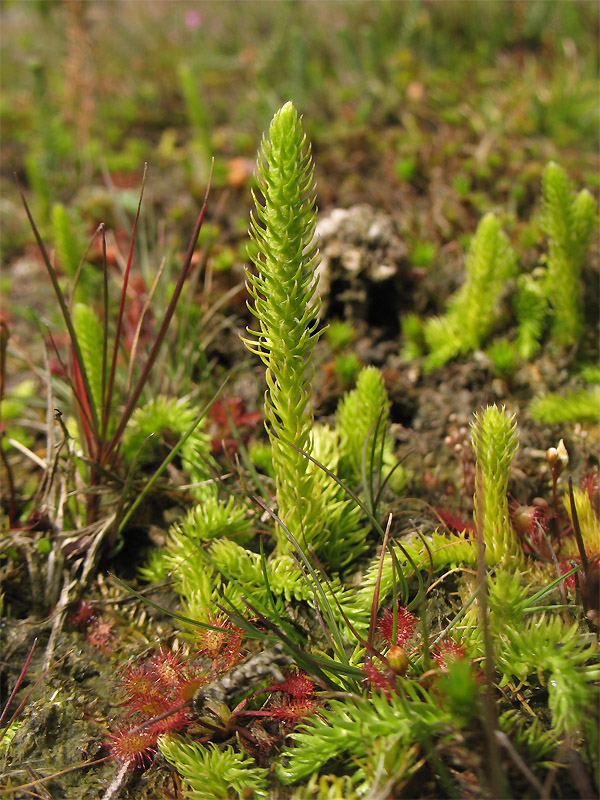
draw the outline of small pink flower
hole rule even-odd
[[[189,29],[194,30],[198,29],[202,23],[202,18],[200,14],[197,10],[193,8],[189,8],[185,13],[185,17],[184,18],[185,24]]]

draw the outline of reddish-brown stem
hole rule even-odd
[[[554,511],[555,525],[555,533],[558,541],[560,541],[561,537],[560,512],[557,490],[557,485],[558,475],[556,475],[554,470],[552,470],[552,499]]]
[[[573,531],[574,532],[581,559],[584,575],[587,577],[590,567],[581,531],[574,497],[572,479],[573,478],[569,477],[569,495],[572,519]]]
[[[383,541],[377,579],[374,592],[371,613],[368,638],[369,651],[373,649],[373,645],[375,633],[375,629],[379,604],[380,588],[383,567],[391,525],[392,516],[390,513],[388,520]]]
[[[49,257],[38,229],[34,221],[16,172],[14,175],[21,198],[31,227],[47,270],[50,277],[73,348],[75,357],[81,368],[81,374],[86,396],[90,398],[91,412],[92,417],[91,421],[93,430],[97,433],[99,429],[98,419],[92,394],[79,343],[67,305],[54,268]]]
[[[101,447],[105,441],[110,415],[110,405],[107,399],[107,383],[106,379],[107,361],[108,339],[108,273],[106,247],[106,235],[104,223],[100,227],[102,246],[103,286],[103,302],[104,308],[103,329],[102,352],[101,385],[101,407],[102,411],[101,438]]]
[[[192,707],[193,698],[189,699],[176,706],[139,724],[129,731],[129,733],[137,733],[171,716],[183,710],[187,707]]]
[[[73,387],[76,398],[81,410],[80,420],[83,431],[87,444],[87,450],[92,459],[97,459],[98,453],[98,442],[90,425],[91,415],[91,410],[89,398],[86,393],[83,383],[81,366],[73,353],[73,363],[72,367],[73,377]]]
[[[104,461],[108,458],[118,443],[128,421],[135,408],[140,395],[156,359],[178,302],[191,262],[206,211],[210,186],[210,176],[204,200],[180,271],[179,277],[156,338],[141,374],[131,394],[114,433],[104,452]]]
[[[0,716],[0,725],[1,725],[22,682],[34,652],[37,642],[37,636],[31,647],[30,651],[22,668],[9,698],[4,707]],[[0,733],[0,742],[4,737],[5,733],[12,722],[18,714],[26,701],[24,700],[15,711],[8,724]]]
[[[115,336],[113,346],[105,404],[102,413],[102,432],[107,430],[109,412],[111,408],[119,346],[128,282],[130,273],[137,230],[144,190],[147,171],[147,162],[144,167],[140,195],[131,233],[128,256],[122,285],[119,309],[116,322]],[[99,453],[99,463],[104,463],[104,453]],[[103,256],[104,264],[106,264],[106,254],[104,249]],[[107,456],[111,448],[112,440],[107,449]]]
[[[85,388],[80,388],[84,385],[83,376],[80,370],[81,378],[80,387],[76,386],[74,376],[75,370],[73,369],[73,375],[71,375],[61,356],[58,348],[50,330],[46,329],[52,347],[71,390],[79,407],[81,418],[81,423],[84,428],[87,426],[87,430],[91,432],[93,426],[90,407],[85,392]],[[73,353],[73,364],[77,363],[75,355]]]

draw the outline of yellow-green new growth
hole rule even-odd
[[[375,366],[363,368],[358,378],[356,388],[344,396],[337,408],[337,427],[340,434],[342,458],[346,465],[346,472],[350,474],[356,483],[361,481],[363,457],[367,471],[373,470],[379,458],[387,428],[390,404],[385,387],[382,375]]]
[[[162,735],[159,740],[159,749],[166,759],[175,766],[183,778],[185,796],[191,800],[229,800],[235,798],[251,797],[265,800],[268,796],[268,770],[255,766],[251,757],[244,753],[236,753],[231,746],[220,749],[212,742],[207,746],[189,742],[178,736]]]
[[[582,488],[574,487],[573,494],[577,516],[585,549],[589,557],[600,552],[600,521],[596,513],[589,493]],[[562,551],[565,556],[578,556],[579,554],[575,538],[571,536],[566,538]],[[572,525],[573,521],[572,509],[568,491],[563,498],[563,504]]]
[[[354,485],[359,485],[363,479],[378,471],[382,472],[382,479],[386,477],[395,466],[392,438],[389,433],[389,413],[391,404],[388,397],[383,377],[379,369],[373,366],[369,366],[362,369],[358,377],[355,389],[345,394],[338,404],[336,415],[336,426],[340,440],[340,476]],[[399,492],[407,481],[406,471],[400,466],[392,476],[392,488]]]
[[[466,263],[466,280],[462,287],[449,299],[447,313],[441,317],[435,317],[427,321],[424,330],[425,339],[430,351],[425,366],[429,369],[442,365],[455,356],[481,348],[497,317],[497,302],[505,283],[515,272],[515,256],[507,238],[494,214],[489,213],[480,222],[470,247]]]
[[[584,323],[582,309],[582,289],[580,275],[594,227],[595,213],[595,202],[588,190],[582,190],[576,195],[564,170],[552,161],[544,170],[542,190],[543,195],[542,226],[549,240],[547,283],[547,295],[553,314],[552,332],[555,339],[560,345],[569,345],[576,342],[582,331]]]
[[[312,542],[322,524],[316,505],[315,474],[308,459],[288,443],[308,453],[314,419],[311,404],[312,352],[319,335],[317,329],[320,303],[316,294],[318,253],[315,241],[315,192],[312,161],[300,120],[292,103],[288,101],[275,115],[270,126],[268,139],[264,136],[257,164],[257,176],[264,203],[259,202],[255,195],[255,213],[251,217],[250,235],[253,241],[251,256],[257,272],[247,271],[247,288],[253,302],[248,306],[259,322],[258,330],[247,330],[253,338],[243,340],[250,350],[259,355],[266,367],[265,417],[273,452],[279,516],[291,532],[302,541]],[[287,551],[287,541],[283,532],[278,531],[280,551]]]
[[[474,518],[477,530],[484,538],[486,563],[490,565],[502,560],[506,565],[521,566],[524,561],[522,548],[510,520],[507,497],[507,490],[510,467],[518,445],[517,425],[515,415],[509,413],[503,408],[493,405],[487,407],[482,414],[475,414],[472,424],[472,442],[476,460],[476,483],[474,503]]]
[[[75,303],[72,314],[74,327],[78,337],[85,369],[88,376],[91,391],[90,406],[90,412],[93,419],[99,419],[103,407],[102,386],[102,370],[103,332],[101,323],[96,313],[92,307],[81,303]]]

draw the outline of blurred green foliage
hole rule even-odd
[[[35,183],[34,166],[55,192],[66,163],[81,175],[101,156],[118,169],[136,169],[143,148],[139,135],[148,142],[150,159],[163,131],[175,127],[182,142],[225,157],[242,148],[252,158],[256,139],[275,108],[290,97],[307,117],[307,133],[317,145],[370,124],[415,143],[397,155],[395,169],[401,181],[418,175],[418,140],[427,138],[437,119],[471,130],[477,139],[488,133],[496,141],[488,153],[476,152],[473,160],[480,180],[495,170],[500,136],[546,137],[557,146],[593,147],[597,139],[596,61],[598,52],[598,5],[592,2],[567,3],[550,0],[488,0],[466,15],[463,2],[309,2],[180,3],[114,4],[94,0],[81,4],[13,1],[4,3],[3,97],[1,107],[4,136],[15,141],[18,161],[29,152],[28,178]],[[473,176],[463,175],[457,188],[466,193]]]

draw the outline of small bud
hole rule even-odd
[[[557,450],[558,459],[561,464],[561,470],[563,470],[568,466],[569,462],[569,456],[563,438],[559,442]]]
[[[551,471],[553,479],[557,480],[559,476],[569,463],[569,456],[563,439],[561,439],[557,447],[550,447],[546,452],[546,459]]]
[[[408,657],[404,648],[396,645],[392,645],[389,650],[386,657],[391,670],[397,675],[405,675],[409,664]]]

